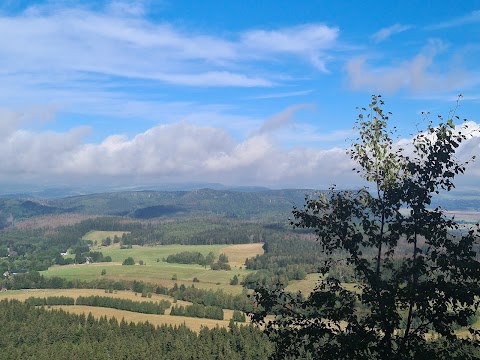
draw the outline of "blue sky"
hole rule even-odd
[[[346,187],[359,185],[344,150],[350,143],[358,106],[367,106],[371,94],[382,94],[402,137],[408,137],[422,121],[421,111],[446,115],[460,93],[464,94],[459,113],[476,124],[480,122],[480,3],[476,1],[411,1],[397,2],[361,1],[127,1],[39,1],[5,0],[0,5],[0,158],[2,165],[0,183],[40,184],[46,186],[93,183],[108,183],[119,186],[179,182],[217,182],[229,185],[262,185],[272,187],[307,187],[324,188],[333,183]],[[461,183],[475,187],[480,179],[480,166],[476,163]],[[480,152],[478,136],[459,152],[460,159]]]

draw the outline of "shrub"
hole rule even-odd
[[[123,261],[122,265],[135,265],[135,262],[133,258],[131,257],[129,257]]]

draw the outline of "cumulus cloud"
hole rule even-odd
[[[21,180],[25,182],[41,180],[53,185],[57,182],[93,182],[112,181],[128,183],[132,177],[146,181],[212,181],[230,184],[261,184],[269,186],[285,185],[298,187],[320,185],[322,180],[326,187],[332,181],[332,176],[348,178],[349,174],[345,172],[350,166],[343,150],[337,148],[326,150],[302,148],[281,149],[269,132],[289,121],[285,118],[277,123],[266,121],[265,133],[257,133],[240,140],[233,139],[226,131],[220,128],[183,122],[155,126],[130,138],[122,134],[111,135],[99,143],[85,143],[85,136],[89,133],[89,128],[75,128],[65,132],[39,131],[29,131],[22,129],[20,124],[14,120],[0,143],[0,161],[2,165],[1,182]],[[293,108],[287,109],[286,113],[293,112]]]
[[[334,183],[342,187],[359,186],[360,180],[351,170],[353,164],[346,155],[344,148],[334,147],[323,149],[312,146],[279,147],[271,133],[257,133],[240,140],[234,139],[222,128],[193,124],[185,122],[159,125],[131,137],[119,134],[109,136],[99,143],[85,143],[85,136],[90,132],[88,128],[76,128],[63,132],[41,131],[27,131],[14,121],[0,143],[0,160],[2,167],[0,182],[16,181],[33,182],[40,180],[52,186],[59,182],[99,184],[112,181],[132,185],[131,178],[147,182],[168,182],[172,181],[219,182],[227,184],[239,184],[325,188]],[[472,138],[462,144],[457,151],[457,157],[461,160],[468,159],[471,155],[480,153],[480,136],[477,132]],[[474,183],[480,181],[480,163],[473,163],[468,170],[468,181]],[[270,123],[272,130],[289,122],[285,120],[278,123]],[[478,128],[478,124],[472,122],[469,126]]]
[[[349,86],[353,89],[358,90],[365,90],[371,92],[393,92],[403,89],[409,90],[415,92],[421,92],[458,91],[466,86],[469,80],[465,72],[460,69],[447,70],[443,72],[435,69],[433,65],[435,57],[445,49],[445,44],[438,40],[432,40],[415,56],[409,60],[403,61],[396,65],[376,67],[369,65],[365,56],[356,57],[350,60],[346,65]]]
[[[9,109],[0,108],[0,139],[5,139],[9,137],[12,133],[23,125],[27,124],[34,120],[37,122],[44,122],[49,120],[53,118],[55,111],[55,107],[49,106],[43,107],[32,107],[20,112],[18,111],[13,111]]]
[[[397,23],[393,25],[392,26],[380,29],[379,31],[372,35],[372,40],[377,43],[381,42],[387,39],[393,35],[396,34],[403,32],[412,28],[412,26],[410,25],[404,25]]]
[[[6,109],[0,109],[0,139],[4,139],[9,137],[19,126],[23,122],[22,115],[13,111]]]

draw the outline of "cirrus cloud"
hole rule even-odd
[[[471,79],[468,79],[467,72],[462,69],[449,69],[445,71],[439,71],[434,68],[434,58],[445,49],[446,45],[441,40],[430,40],[426,46],[417,54],[411,59],[402,61],[397,64],[374,67],[367,62],[368,58],[365,56],[360,56],[353,58],[347,62],[346,69],[348,76],[348,83],[351,88],[355,90],[365,90],[371,92],[384,92],[391,93],[403,89],[415,92],[459,91],[468,86]]]

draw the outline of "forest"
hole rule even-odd
[[[156,327],[148,323],[129,323],[112,318],[103,317],[96,319],[89,315],[74,315],[61,310],[50,310],[43,307],[37,307],[17,301],[1,300],[0,305],[0,316],[2,323],[0,330],[0,346],[2,350],[2,360],[35,358],[39,360],[64,359],[123,359],[208,359],[206,358],[249,360],[266,359],[272,353],[272,345],[264,334],[257,327],[231,324],[229,328],[202,329],[198,334],[184,326],[176,327],[165,325]]]

